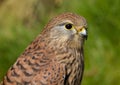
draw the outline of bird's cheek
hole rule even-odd
[[[77,30],[73,29],[71,34],[74,35],[78,34],[77,33]]]

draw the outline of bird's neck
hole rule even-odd
[[[56,58],[59,63],[64,66],[64,67],[66,74],[66,83],[68,83],[72,85],[76,85],[80,84],[81,80],[82,80],[82,76],[84,68],[84,64],[83,53],[83,48],[79,49],[67,48],[63,47],[65,48],[58,50],[60,51],[56,53]]]
[[[57,60],[60,65],[62,65],[65,70],[65,72],[67,76],[66,81],[67,79],[67,83],[73,83],[77,82],[76,84],[71,84],[74,85],[78,85],[79,82],[80,84],[80,82],[82,78],[82,74],[84,67],[83,52],[83,48],[82,43],[78,43],[80,44],[80,47],[77,47],[73,45],[73,46],[68,45],[68,43],[63,42],[60,40],[53,40],[41,38],[41,40],[35,41],[32,43],[37,42],[38,42],[37,45],[41,45],[39,47],[45,50],[43,51],[46,51],[47,55],[47,57],[53,60]],[[34,47],[36,46],[35,44]],[[74,42],[73,43],[74,45]],[[77,80],[74,80],[75,79]],[[73,80],[75,81],[72,81]]]

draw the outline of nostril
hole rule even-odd
[[[78,30],[81,31],[82,31],[82,29]]]

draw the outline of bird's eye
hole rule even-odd
[[[67,24],[65,25],[66,29],[70,29],[74,26],[71,24]]]

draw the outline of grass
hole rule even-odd
[[[68,0],[64,0],[60,6],[61,7],[56,8],[51,12],[52,16],[56,15],[60,13],[68,11],[73,12],[79,14],[83,16],[87,19],[89,28],[88,30],[89,32],[88,40],[85,43],[85,70],[82,85],[120,85],[120,67],[119,69],[120,61],[119,63],[120,57],[120,40],[119,36],[120,28],[120,14],[119,9],[120,11],[120,5],[119,7],[120,1],[118,0],[80,0],[82,1],[76,0],[70,1]],[[45,14],[44,17],[40,23],[41,24],[34,24],[33,27],[26,27],[22,22],[22,21],[14,17],[10,12],[6,11],[7,12],[0,12],[0,81],[8,69],[15,61],[19,55],[23,52],[26,47],[40,32],[43,27],[47,22],[51,15],[48,13]]]

